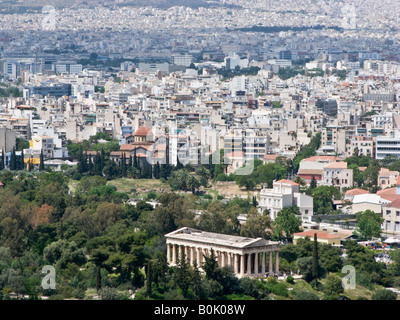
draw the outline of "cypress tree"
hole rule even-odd
[[[5,167],[5,155],[4,150],[2,150],[2,154],[0,162],[0,170],[3,170]]]
[[[126,159],[125,153],[122,154],[122,158],[121,171],[122,177],[126,177],[127,174]]]
[[[39,170],[42,171],[44,170],[44,160],[43,151],[41,150],[39,162]]]
[[[133,159],[131,154],[129,158],[128,168],[131,169],[133,166]]]
[[[138,169],[141,167],[139,166],[136,152],[136,148],[134,151],[133,166]]]
[[[178,170],[183,168],[184,167],[183,164],[179,161],[179,157],[177,154],[177,162],[176,169]]]
[[[152,260],[149,260],[146,267],[146,290],[147,296],[150,296],[152,292]]]
[[[10,165],[10,170],[16,170],[16,158],[15,149],[14,147],[11,154]]]
[[[148,178],[151,179],[153,178],[153,166],[150,164],[148,164]]]
[[[161,164],[160,171],[159,176],[160,174],[160,178],[167,179],[167,173],[166,164]]]
[[[315,232],[314,237],[314,239],[312,255],[312,277],[313,279],[317,279],[319,276],[319,263],[318,248],[317,235]]]
[[[314,175],[313,174],[310,184],[310,189],[315,189],[317,186],[317,182]]]
[[[154,173],[154,178],[156,179],[160,179],[160,165],[158,161],[154,166],[153,175]]]
[[[96,153],[96,155],[94,159],[93,169],[93,173],[96,175],[101,175],[102,169],[102,164],[101,155],[98,153]]]
[[[92,157],[90,153],[89,157],[88,168],[89,174],[92,174],[93,172],[93,168]]]
[[[103,148],[101,150],[100,160],[101,158],[100,165],[100,170],[101,172],[104,168],[105,164],[105,152]]]
[[[20,164],[20,168],[21,170],[25,169],[24,157],[24,153],[22,149],[21,151],[21,155]]]

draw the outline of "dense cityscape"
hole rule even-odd
[[[399,300],[400,287],[400,2],[385,0],[280,0],[170,0],[136,1],[120,0],[18,1],[0,0],[0,300],[133,300],[180,301],[317,300]],[[163,309],[153,313],[186,316],[187,309]],[[225,313],[241,311],[224,306]]]

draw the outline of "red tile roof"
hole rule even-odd
[[[134,135],[137,136],[147,136],[148,132],[151,132],[151,129],[146,127],[140,127],[135,133]]]
[[[282,179],[278,181],[275,181],[279,183],[291,184],[292,186],[299,185],[299,184],[293,181],[285,179]]]
[[[314,238],[314,234],[317,234],[317,238],[320,239],[340,239],[349,237],[351,234],[352,233],[336,232],[317,231],[315,230],[307,230],[307,231],[296,233],[294,233],[294,236],[306,237],[307,236],[311,238],[312,239]]]
[[[368,191],[363,189],[358,188],[354,188],[356,189],[353,189],[346,191],[345,195],[353,195],[366,194],[370,193]]]
[[[388,203],[387,207],[400,208],[400,196],[399,198],[393,201],[389,204]]]

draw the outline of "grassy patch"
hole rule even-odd
[[[131,193],[133,189],[140,193],[149,192],[152,190],[159,192],[161,189],[165,192],[171,191],[169,184],[161,182],[161,180],[155,179],[139,179],[121,178],[111,180],[106,183],[109,185],[113,185],[117,187],[117,192],[122,192]]]

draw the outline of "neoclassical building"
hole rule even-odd
[[[186,227],[184,227],[165,235],[167,247],[167,260],[170,265],[176,265],[183,252],[186,259],[193,267],[195,260],[198,267],[205,261],[204,256],[210,257],[212,249],[220,267],[223,267],[228,265],[232,266],[234,272],[238,277],[249,276],[256,277],[279,272],[279,243],[259,238],[252,238],[207,232]]]

